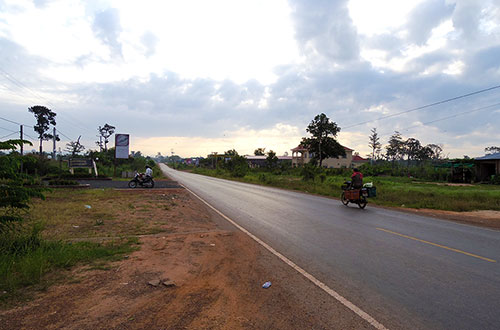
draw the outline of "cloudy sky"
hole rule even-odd
[[[370,129],[376,128],[384,145],[396,129],[406,138],[413,137],[424,143],[443,144],[444,154],[454,157],[483,155],[485,146],[500,145],[500,88],[414,111],[408,110],[500,85],[500,0],[210,0],[157,1],[149,0],[0,0],[0,138],[15,137],[18,126],[12,122],[35,125],[34,117],[26,109],[34,105],[45,105],[57,113],[57,127],[62,135],[59,147],[81,135],[85,147],[94,149],[98,127],[108,123],[117,127],[116,133],[131,133],[131,148],[150,155],[175,153],[184,156],[201,156],[234,148],[241,154],[251,154],[259,146],[281,154],[298,145],[309,122],[319,113],[324,113],[341,127],[338,141],[363,155],[367,154]],[[37,137],[31,127],[26,129],[27,135]],[[49,150],[52,143],[46,142],[43,149]]]

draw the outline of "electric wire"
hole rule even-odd
[[[500,88],[500,84],[492,87],[487,88],[477,91],[465,94],[433,103],[421,106],[407,110],[393,114],[385,116],[355,124],[343,127],[343,129],[347,129],[358,126],[368,123],[389,118],[401,115],[402,114],[408,113],[427,108],[437,105],[449,102],[463,98],[482,93],[496,89]]]
[[[472,113],[496,107],[500,107],[500,103],[496,103],[496,104],[486,106],[467,111],[466,111],[448,116],[437,119],[422,123],[419,125],[415,125],[400,129],[397,131],[404,131],[408,130],[412,128],[424,126],[437,122],[450,119]],[[393,133],[384,133],[379,136],[387,136]]]
[[[43,100],[48,104],[54,108],[57,108],[53,103],[43,96],[40,95],[14,77],[14,76],[6,71],[1,67],[0,66],[0,70],[7,79],[19,87],[24,89],[28,91],[33,95],[39,99]],[[90,132],[90,130],[81,126],[75,124],[63,118],[60,119],[71,125],[79,129],[83,129],[85,131]],[[69,117],[70,117],[69,114],[64,114]]]
[[[2,127],[0,127],[0,129],[1,129],[11,132],[19,132],[17,131],[16,131]]]
[[[0,118],[0,119],[11,123],[19,125],[24,125],[22,126],[33,128],[33,126],[28,125],[17,122],[1,117]]]
[[[56,132],[67,138],[68,140],[72,141],[74,141],[62,132],[60,130],[56,129]]]
[[[10,136],[18,133],[19,132],[14,132],[12,133],[11,133],[2,137],[0,137],[0,139],[3,139]]]

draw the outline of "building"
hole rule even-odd
[[[267,156],[261,155],[262,156],[244,155],[247,160],[249,167],[252,168],[266,167],[267,165]],[[278,160],[278,164],[282,164],[285,162],[290,162],[292,161],[292,157],[288,156],[277,156]]]
[[[353,168],[353,149],[345,147],[346,156],[341,156],[338,158],[327,158],[322,160],[322,166],[326,168]],[[291,149],[292,153],[292,167],[298,167],[302,166],[310,161],[314,157],[313,153],[310,153],[308,149],[303,147],[299,145],[298,147]]]
[[[500,175],[500,153],[491,154],[481,157],[475,158],[475,163],[477,167],[477,178],[481,181],[486,181],[490,180],[493,175]]]
[[[369,159],[362,158],[362,157],[358,155],[354,155],[352,159],[352,167],[358,167],[364,164],[369,162]]]

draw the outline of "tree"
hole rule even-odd
[[[335,122],[331,122],[329,118],[323,113],[316,115],[306,129],[306,131],[312,135],[310,138],[303,138],[300,144],[314,154],[313,159],[320,162],[318,163],[321,168],[323,159],[332,157],[345,156],[345,148],[335,140],[336,135],[340,132],[340,129]]]
[[[397,131],[395,131],[393,135],[390,138],[388,142],[388,146],[386,146],[386,158],[389,160],[393,161],[401,159],[404,155],[404,142],[402,139],[401,134]]]
[[[267,154],[266,160],[266,164],[269,169],[272,169],[277,167],[279,159],[278,158],[273,150],[270,150]]]
[[[83,151],[85,148],[81,143],[80,145],[80,140],[81,136],[79,136],[77,140],[78,141],[72,141],[66,144],[66,151],[70,152],[72,157],[73,157]]]
[[[51,134],[46,132],[49,130],[50,125],[56,126],[55,118],[57,114],[46,107],[37,105],[29,108],[28,109],[29,112],[33,113],[38,123],[34,127],[34,132],[38,133],[38,137],[40,141],[39,152],[40,150],[40,158],[43,155],[42,150],[42,144],[43,140],[49,140],[55,137]],[[57,142],[60,140],[58,135],[56,134],[55,138]]]
[[[265,154],[265,148],[257,148],[256,150],[255,148],[254,155],[257,156],[264,156]]]
[[[441,155],[443,150],[441,145],[435,144],[428,144],[426,147],[430,149],[432,153],[431,154],[431,159],[432,159],[436,160],[441,159]]]
[[[369,138],[369,146],[372,150],[371,161],[372,165],[375,158],[375,154],[379,155],[381,150],[381,143],[378,141],[380,140],[377,133],[376,128],[373,128],[371,131],[372,133]]]
[[[32,197],[37,197],[44,198],[42,192],[44,188],[34,186],[34,179],[19,171],[20,167],[21,159],[17,153],[13,153],[0,157],[0,232],[7,228],[9,223],[22,220],[19,210],[29,208],[29,202]],[[0,150],[14,150],[24,144],[32,145],[29,141],[23,140],[10,140],[6,141],[0,141]]]
[[[487,147],[483,150],[487,153],[485,154],[491,154],[500,153],[500,147],[496,146],[492,146],[491,147]]]
[[[414,138],[409,138],[404,142],[403,147],[403,154],[407,156],[408,164],[409,165],[410,165],[410,161],[413,160],[417,159],[422,147],[420,141]]]
[[[99,126],[98,131],[100,135],[104,138],[104,148],[106,152],[107,150],[107,143],[109,142],[108,138],[113,134],[116,127],[110,125],[106,123],[103,127]]]
[[[232,176],[237,177],[244,177],[248,171],[248,163],[245,157],[239,155],[235,149],[225,151],[225,157],[227,157],[230,159],[225,161],[224,166],[230,172]]]

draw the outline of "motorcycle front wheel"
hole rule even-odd
[[[367,200],[366,197],[362,196],[361,195],[359,202],[358,201],[358,206],[362,209],[364,209],[365,208],[367,204]]]
[[[131,188],[136,188],[137,186],[137,182],[136,180],[132,180],[128,183],[128,187]]]
[[[345,196],[345,194],[346,193],[342,192],[341,197],[341,201],[344,205],[348,205],[349,201]]]

